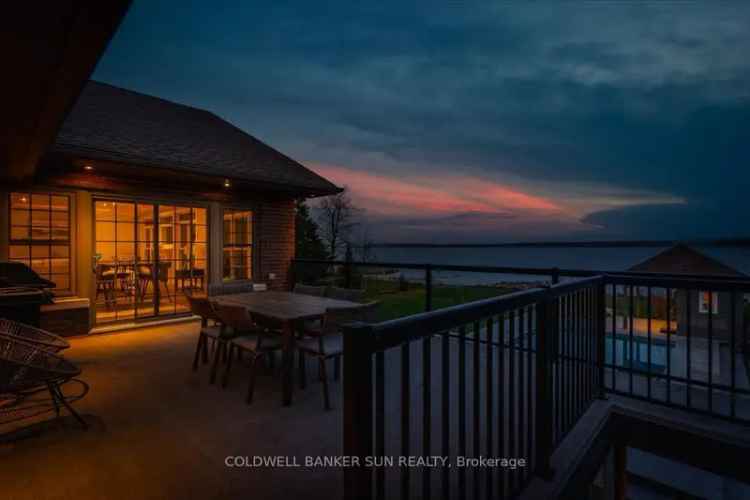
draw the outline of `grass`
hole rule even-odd
[[[408,290],[399,290],[399,283],[382,280],[367,280],[366,293],[367,300],[377,300],[381,302],[379,309],[379,320],[382,321],[419,313],[425,311],[425,288],[422,284],[408,283]],[[506,294],[515,291],[515,288],[498,286],[464,286],[434,285],[432,295],[432,310]]]

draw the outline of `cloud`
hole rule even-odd
[[[517,190],[512,187],[464,176],[442,176],[430,179],[416,177],[404,179],[369,173],[351,168],[330,165],[308,164],[314,171],[340,185],[347,186],[352,195],[362,208],[373,214],[384,215],[441,215],[461,213],[488,213],[486,214],[533,212],[551,214],[564,212],[562,208],[553,201]]]
[[[586,229],[598,236],[641,237],[648,234],[747,235],[745,193],[750,191],[750,60],[745,56],[750,42],[750,3],[743,2],[703,3],[670,2],[648,3],[611,2],[550,4],[422,2],[398,3],[387,1],[367,4],[344,2],[325,10],[314,4],[252,4],[183,6],[175,2],[136,2],[97,69],[95,78],[210,109],[284,152],[311,165],[337,166],[330,176],[342,175],[372,212],[401,219],[408,211],[436,234],[435,217],[469,217],[478,231],[463,238],[484,237],[492,214],[499,214],[493,223],[505,237],[509,223],[503,214],[513,214],[515,234],[548,239],[549,233],[578,237]],[[698,215],[701,210],[723,216],[720,225]],[[690,225],[683,222],[685,213],[695,214]]]

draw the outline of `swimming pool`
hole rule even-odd
[[[614,356],[616,366],[627,367],[631,367],[638,370],[649,371],[649,351],[648,338],[636,335],[632,336],[632,343],[629,335],[622,334],[618,334],[614,340],[610,334],[605,339],[605,344],[606,364],[612,364]],[[674,347],[674,345],[669,345],[665,340],[661,339],[651,338],[651,354],[650,359],[652,372],[660,373],[665,371],[667,363],[667,350]]]

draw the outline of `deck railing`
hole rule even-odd
[[[345,333],[344,421],[346,454],[363,457],[436,455],[453,459],[453,468],[366,467],[346,469],[347,494],[379,498],[392,497],[409,498],[472,498],[510,496],[522,490],[533,474],[549,475],[549,456],[596,397],[608,392],[746,424],[750,423],[750,387],[747,368],[750,280],[721,276],[697,276],[644,273],[602,273],[580,270],[387,263],[358,263],[315,261],[318,265],[337,266],[350,285],[355,266],[424,270],[424,312],[372,325],[352,325]],[[433,272],[444,271],[538,275],[548,275],[551,285],[432,311]],[[522,468],[456,468],[456,457],[524,457],[530,466]],[[561,277],[580,278],[555,284]],[[308,261],[298,261],[295,266],[308,265]]]
[[[345,470],[347,498],[388,498],[400,490],[400,498],[487,498],[513,496],[522,490],[534,474],[551,475],[549,459],[554,448],[602,389],[600,369],[605,345],[595,337],[598,310],[603,311],[603,278],[596,277],[546,288],[530,290],[374,324],[349,325],[344,332],[344,398],[345,454],[361,458],[361,466]],[[380,457],[411,457],[449,457],[451,468],[445,464],[413,468],[396,464],[390,470]],[[490,468],[461,466],[461,458],[504,457],[512,462]]]
[[[601,330],[606,338],[605,387],[609,392],[743,423],[750,423],[750,388],[747,362],[750,319],[750,308],[745,297],[750,291],[750,282],[743,280],[688,279],[673,277],[650,278],[621,275],[606,277],[607,321]]]

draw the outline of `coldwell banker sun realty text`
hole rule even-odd
[[[430,467],[496,468],[505,468],[513,470],[527,466],[526,458],[487,457],[469,457],[459,456],[455,457],[433,456],[369,456],[363,457],[343,455],[339,456],[226,456],[225,465],[231,468],[286,468],[305,467],[309,468],[332,467],[346,468],[363,466],[368,467],[407,467],[411,468]]]

